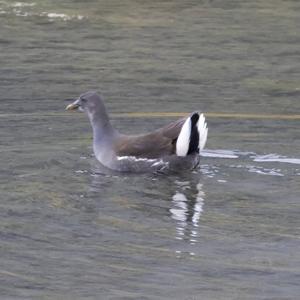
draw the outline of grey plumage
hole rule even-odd
[[[67,106],[66,110],[79,109],[85,111],[89,118],[93,131],[93,148],[96,158],[105,166],[113,170],[139,172],[158,171],[190,169],[198,165],[199,161],[199,155],[196,150],[181,157],[176,155],[176,147],[180,147],[176,143],[179,135],[187,118],[182,118],[148,134],[134,135],[125,135],[120,133],[112,127],[101,96],[94,92],[88,92],[83,94],[75,101],[71,104]],[[206,140],[207,129],[205,126],[205,138]]]

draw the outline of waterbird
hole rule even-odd
[[[83,111],[88,115],[93,131],[93,149],[95,157],[101,164],[110,169],[123,172],[155,172],[178,171],[196,168],[200,162],[200,158],[199,154],[206,144],[208,128],[203,113],[195,112],[186,117],[170,123],[163,127],[149,133],[136,135],[125,135],[121,133],[112,126],[101,95],[95,91],[89,91],[82,94],[72,103],[67,106],[65,110],[76,110]]]

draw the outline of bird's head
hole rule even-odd
[[[97,107],[100,107],[104,105],[100,96],[97,92],[93,91],[89,91],[85,93],[80,95],[78,99],[77,99],[66,107],[66,110],[75,110],[84,111],[89,113],[90,112],[91,113],[95,111]]]

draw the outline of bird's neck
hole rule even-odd
[[[114,134],[115,131],[111,124],[108,116],[106,112],[102,110],[101,112],[99,111],[88,112],[88,114],[93,131],[93,137],[94,143],[101,143],[102,141],[106,141],[110,139],[111,139]]]

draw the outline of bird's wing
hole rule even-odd
[[[177,138],[180,132],[182,126],[186,118],[183,118],[167,125],[157,130],[147,134],[142,135],[130,136],[122,136],[118,140],[114,148],[117,156],[130,156],[150,158],[157,158],[163,155],[170,155],[175,153],[175,146]]]

